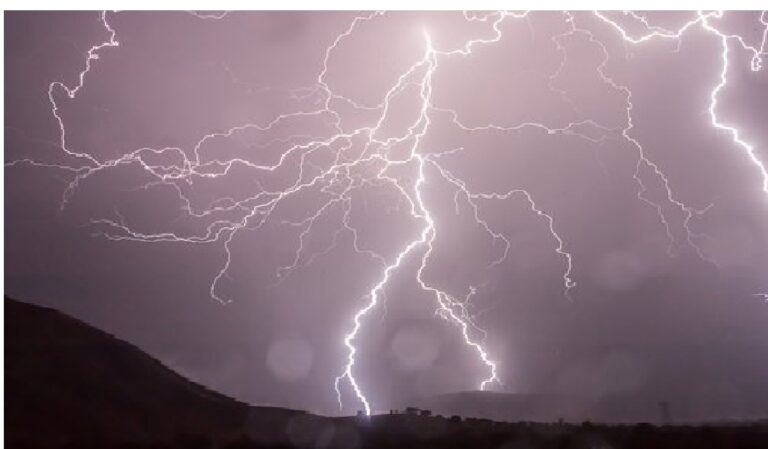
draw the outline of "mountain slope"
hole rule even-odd
[[[108,334],[54,310],[19,302],[5,297],[5,383],[6,437],[8,441],[44,441],[91,440],[154,441],[171,438],[181,433],[223,434],[240,429],[249,415],[248,406],[189,381],[135,347]]]

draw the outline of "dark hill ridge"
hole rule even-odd
[[[400,449],[404,448],[477,449],[521,448],[534,449],[584,449],[598,447],[621,449],[651,448],[660,449],[764,449],[768,440],[768,425],[760,424],[698,428],[693,427],[613,426],[492,422],[487,419],[449,419],[445,417],[407,414],[378,415],[367,419],[362,417],[328,418],[293,410],[249,406],[189,381],[132,345],[54,310],[23,303],[5,298],[5,447],[31,449],[182,449],[318,449]],[[471,407],[488,407],[489,401],[502,409],[512,405],[504,395],[461,393],[440,399],[452,405],[457,399]]]
[[[278,440],[291,417],[303,412],[274,408],[250,406],[191,382],[134,346],[55,310],[17,301],[7,297],[4,302],[5,318],[5,428],[6,443],[24,441],[57,444],[69,441],[125,441],[148,442],[167,441],[184,434],[198,434],[223,438],[244,434],[267,440]]]

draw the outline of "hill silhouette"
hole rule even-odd
[[[242,434],[246,428],[250,434],[269,440],[280,440],[280,431],[297,411],[267,407],[252,407],[192,382],[173,371],[135,346],[55,310],[25,303],[5,297],[5,428],[6,444],[62,445],[68,442],[107,441],[152,442],[177,440],[180,435],[203,435],[221,438]]]
[[[616,426],[591,424],[504,422],[456,416],[441,416],[411,407],[407,412],[364,417],[329,418],[289,409],[250,406],[191,382],[134,346],[57,311],[16,301],[6,297],[4,302],[5,316],[5,447],[31,449],[94,449],[98,448],[213,449],[297,448],[302,449],[429,448],[460,449],[583,449],[601,447],[620,449],[675,449],[693,447],[700,449],[764,449],[768,440],[767,422],[703,427],[639,424]],[[524,410],[533,398],[509,398],[485,395],[474,405],[468,403],[476,394],[459,393],[441,398],[432,405],[451,404],[459,400],[483,413],[489,402],[500,410],[519,402]]]

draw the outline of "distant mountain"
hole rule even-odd
[[[520,421],[553,422],[562,419],[567,422],[577,423],[587,421],[605,423],[636,423],[640,422],[661,423],[662,415],[658,397],[640,392],[632,394],[611,394],[598,397],[573,395],[517,394],[485,391],[467,391],[412,399],[398,404],[401,409],[410,406],[430,410],[435,414],[446,416],[456,415],[489,419],[499,421],[516,422]],[[689,400],[670,403],[670,415],[677,423],[746,422],[756,422],[768,416],[768,404],[761,404],[759,400],[754,400],[751,408],[746,406],[739,407],[741,413],[735,413],[730,417],[697,411],[696,404]]]
[[[435,414],[446,416],[451,416],[455,415],[489,419],[499,421],[541,421],[552,422],[564,417],[563,403],[567,402],[564,398],[556,396],[525,394],[514,394],[486,391],[466,391],[411,399],[402,403],[401,407],[410,406],[430,410]],[[571,415],[569,420],[574,421],[576,417]],[[584,415],[579,414],[578,420],[582,419]]]
[[[524,394],[515,394],[485,391],[467,391],[414,399],[401,404],[430,410],[434,413],[446,416],[457,415],[490,419],[500,421],[521,421],[552,422],[562,419],[569,422],[591,421],[596,422],[653,422],[659,419],[659,405],[651,398],[612,396],[596,398],[573,396]]]
[[[285,429],[295,415],[312,416],[297,411],[264,407],[251,407],[185,379],[136,347],[55,310],[20,302],[6,297],[4,302],[5,316],[5,430],[6,442],[27,442],[39,444],[62,444],[69,441],[119,441],[150,442],[169,441],[182,435],[204,435],[219,438],[246,434],[252,439],[275,441],[283,439]]]

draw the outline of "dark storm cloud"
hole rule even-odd
[[[532,212],[524,197],[478,201],[484,220],[511,241],[508,258],[489,267],[504,251],[475,221],[469,203],[430,165],[423,192],[437,223],[437,236],[424,279],[461,299],[476,285],[470,308],[487,334],[486,348],[498,364],[502,391],[673,398],[690,408],[678,412],[691,418],[768,413],[753,404],[768,404],[768,303],[753,294],[768,290],[768,201],[759,172],[728,134],[713,129],[708,112],[711,91],[720,77],[720,40],[697,25],[678,43],[661,39],[637,45],[624,44],[615,30],[585,12],[576,15],[577,24],[593,32],[569,34],[565,16],[551,11],[500,22],[501,41],[475,47],[470,56],[441,57],[433,78],[431,124],[419,147],[423,155],[464,147],[439,160],[474,192],[530,191],[539,209],[553,216],[555,229],[573,258],[573,300],[563,297],[564,260],[545,218]],[[62,309],[141,346],[184,374],[243,400],[338,413],[332,379],[340,374],[346,355],[342,340],[366,294],[381,277],[381,266],[353,250],[349,232],[336,234],[342,210],[332,207],[304,242],[316,259],[279,279],[276,274],[292,263],[301,231],[280,221],[301,221],[321,203],[316,191],[285,202],[266,226],[234,235],[229,268],[215,292],[234,301],[225,306],[210,298],[210,284],[226,261],[222,241],[194,244],[109,241],[92,219],[123,220],[138,233],[201,234],[214,219],[188,217],[174,187],[148,184],[153,179],[136,163],[103,170],[82,181],[62,210],[59,202],[73,175],[70,171],[21,164],[6,168],[6,293]],[[267,124],[281,114],[317,111],[324,100],[316,86],[327,49],[357,15],[350,13],[231,13],[221,20],[202,20],[188,13],[108,13],[120,47],[102,49],[76,98],[54,91],[70,148],[104,161],[141,148],[179,147],[188,159],[202,136],[249,123]],[[409,397],[476,388],[486,372],[475,351],[463,344],[456,326],[435,316],[435,298],[420,289],[415,278],[423,250],[405,259],[384,290],[385,301],[366,318],[355,375],[378,411]],[[14,13],[5,13],[5,161],[27,159],[77,167],[87,161],[64,157],[46,91],[53,80],[75,86],[89,47],[110,38],[97,12]],[[405,71],[425,55],[425,29],[437,50],[451,51],[469,40],[494,36],[488,21],[468,21],[461,13],[390,13],[362,23],[331,53],[324,80],[334,92],[366,106],[377,105]],[[392,185],[372,185],[353,193],[350,220],[364,246],[390,260],[422,230]],[[335,132],[325,114],[294,117],[267,133],[253,129],[206,141],[198,150],[201,163],[241,158],[257,164],[276,164],[287,144],[327,138]],[[732,46],[728,85],[720,97],[719,116],[738,127],[763,160],[768,160],[768,70],[750,71],[750,54]],[[229,204],[265,189],[282,188],[299,173],[294,159],[282,173],[258,173],[236,165],[227,176],[176,184],[196,208]],[[645,165],[640,172],[650,200],[659,204],[676,242],[671,247],[657,210],[639,199],[635,172],[639,152],[620,132],[626,125],[626,95],[599,76],[605,53],[609,55],[603,71],[632,91],[632,135],[667,176],[675,198],[697,209],[713,206],[690,222],[694,243],[720,267],[700,258],[686,240],[684,213],[667,199],[662,181]],[[383,138],[398,136],[418,117],[420,76],[417,70],[380,130]],[[601,125],[580,130],[596,141],[529,128],[516,131],[458,129],[444,109],[455,109],[464,125],[509,127],[536,121],[557,129],[587,118]],[[727,33],[740,33],[749,44],[761,44],[760,13],[735,13],[716,23]],[[346,129],[371,125],[377,115],[339,100],[332,104]],[[693,13],[648,13],[651,24],[678,29]],[[183,156],[171,152],[145,158],[153,164],[178,165]],[[360,407],[345,386],[345,414]],[[417,174],[405,166],[398,175],[412,186]],[[322,151],[311,162],[316,169],[330,162]],[[642,33],[636,22],[625,21],[630,32]],[[237,211],[213,218],[240,220]]]

